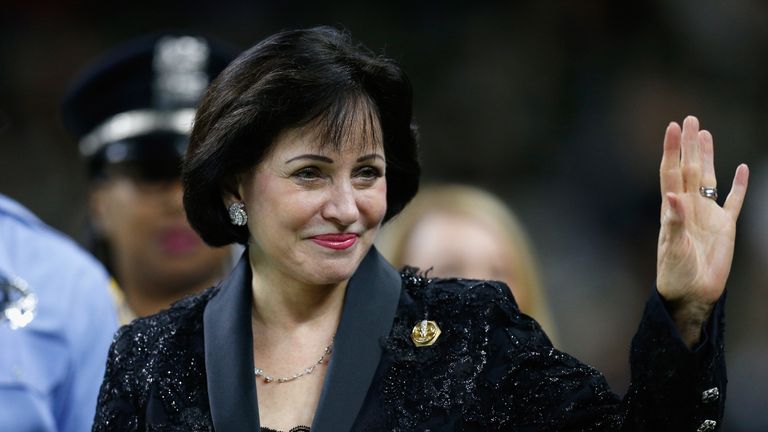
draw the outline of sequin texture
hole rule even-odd
[[[651,297],[631,349],[632,385],[623,400],[611,391],[600,372],[555,349],[536,322],[519,311],[506,285],[498,282],[457,279],[433,279],[408,268],[401,275],[403,288],[390,335],[381,341],[382,358],[352,430],[359,431],[669,431],[696,430],[706,418],[721,424],[726,389],[722,336],[722,301],[717,305],[699,346],[691,352],[679,339],[659,297]],[[214,289],[182,302],[156,316],[139,320],[119,331],[112,347],[97,410],[95,431],[128,431],[213,430],[207,394],[202,323],[205,305],[218,291]],[[415,347],[412,337],[413,326],[424,320],[435,321],[443,332],[432,346]],[[718,387],[720,398],[702,403],[702,391]]]
[[[213,431],[207,393],[203,346],[202,315],[207,301],[216,294],[217,289],[209,289],[201,295],[184,299],[166,311],[148,318],[139,319],[119,330],[111,348],[104,381],[101,388],[93,431],[164,431],[168,430]],[[168,416],[165,424],[151,424],[144,415],[150,410],[160,410]]]

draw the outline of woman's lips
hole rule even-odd
[[[353,246],[356,242],[359,236],[358,234],[350,233],[343,233],[341,234],[324,234],[311,237],[310,239],[317,244],[324,247],[336,250],[344,250]]]
[[[186,228],[172,228],[162,231],[159,237],[161,249],[167,253],[176,254],[181,254],[190,252],[201,246],[202,242],[198,235],[191,229],[184,227]]]

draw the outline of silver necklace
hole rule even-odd
[[[332,351],[335,337],[325,349],[321,357],[313,364],[302,371],[288,377],[276,377],[266,374],[263,369],[256,367],[254,369],[254,375],[257,377],[261,376],[266,384],[274,382],[280,383],[284,383],[296,380],[306,375],[312,374],[317,367],[322,364]]]

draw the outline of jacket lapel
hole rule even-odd
[[[253,369],[251,318],[251,309],[252,295],[249,288],[251,284],[251,271],[246,250],[238,263],[227,278],[220,285],[220,292],[209,301],[204,312],[204,334],[205,356],[209,400],[212,418],[215,429],[222,432],[233,431],[259,431],[258,407]]]
[[[350,431],[365,399],[382,354],[381,340],[389,335],[399,302],[401,287],[401,279],[397,271],[372,247],[349,282],[346,292],[341,320],[335,337],[334,348],[315,417],[311,428],[312,432]]]
[[[349,282],[345,295],[342,317],[335,337],[334,348],[315,417],[311,428],[312,432],[350,431],[365,399],[382,354],[381,340],[389,335],[400,298],[401,280],[397,271],[372,247]],[[239,430],[259,431],[258,407],[253,367],[251,320],[251,275],[247,249],[235,268],[220,285],[220,292],[209,301],[204,313],[204,338],[207,381],[211,414],[215,429],[223,432]]]

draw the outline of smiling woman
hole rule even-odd
[[[633,383],[626,399],[612,393],[599,372],[554,349],[539,325],[519,310],[507,286],[500,282],[463,279],[429,279],[412,271],[396,272],[372,245],[381,224],[396,215],[416,193],[419,175],[409,81],[396,63],[372,53],[338,30],[324,27],[275,34],[242,54],[210,86],[199,109],[183,169],[184,203],[191,224],[211,246],[240,242],[247,247],[238,265],[221,284],[162,313],[124,327],[113,342],[93,430],[345,431],[686,430],[714,430],[721,416],[725,380],[722,350],[722,293],[730,264],[735,223],[746,188],[746,168],[740,169],[724,209],[692,188],[695,172],[691,159],[705,167],[707,185],[713,184],[711,135],[699,132],[695,118],[667,130],[664,158],[664,216],[660,246],[658,291],[653,291],[632,348]],[[689,265],[677,272],[681,261],[717,270],[703,276]]]
[[[315,284],[339,283],[350,277],[372,244],[385,213],[387,185],[384,179],[385,165],[384,151],[375,133],[357,142],[348,142],[338,149],[320,146],[316,131],[311,127],[289,130],[277,136],[273,148],[253,170],[241,176],[237,190],[225,194],[225,203],[244,202],[249,216],[250,248],[253,263],[270,263],[255,274],[262,278],[276,269],[289,269],[294,278]],[[275,214],[285,215],[275,219]]]

